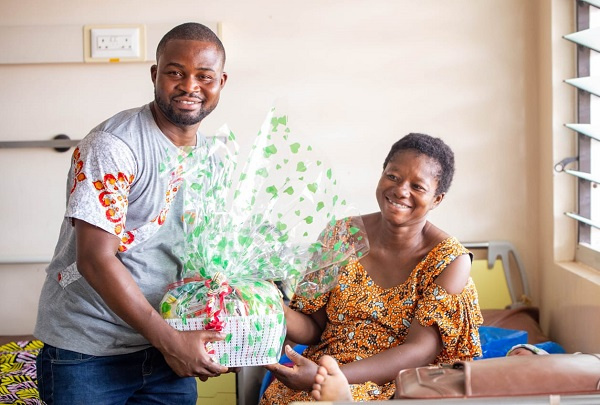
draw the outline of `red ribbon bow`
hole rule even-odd
[[[206,305],[204,309],[197,312],[206,314],[209,322],[205,325],[205,329],[219,331],[223,330],[225,324],[223,320],[223,315],[226,314],[224,303],[224,298],[234,290],[228,284],[225,274],[218,272],[210,279],[205,279],[205,286],[208,288]]]

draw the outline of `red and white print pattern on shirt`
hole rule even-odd
[[[81,150],[78,146],[73,153],[73,184],[71,190],[72,198],[78,199],[78,196],[73,194],[80,183],[87,182],[86,186],[90,184],[97,193],[96,201],[98,205],[93,211],[101,210],[105,221],[112,225],[103,228],[116,235],[120,240],[119,252],[123,252],[150,238],[164,223],[173,201],[183,181],[183,166],[179,165],[168,174],[169,180],[165,192],[162,207],[157,214],[147,223],[135,229],[127,229],[126,224],[128,205],[128,198],[131,185],[135,178],[135,174],[119,171],[109,172],[100,168],[112,167],[108,164],[90,165],[86,160],[86,150]],[[117,142],[105,142],[104,156],[108,155],[107,151],[122,146]],[[91,187],[85,187],[87,191]]]

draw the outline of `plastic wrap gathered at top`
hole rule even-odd
[[[205,329],[228,330],[233,318],[248,325],[230,339],[238,339],[235,351],[241,352],[265,340],[265,331],[280,330],[273,336],[273,345],[282,344],[285,327],[280,289],[275,286],[275,281],[287,291],[306,296],[317,296],[332,289],[336,285],[338,269],[352,258],[359,258],[368,252],[368,241],[359,215],[336,191],[337,185],[333,173],[309,146],[302,144],[288,127],[288,118],[271,109],[254,142],[243,166],[239,162],[239,148],[233,133],[225,127],[205,145],[183,149],[163,165],[165,172],[179,172],[183,179],[184,214],[183,218],[185,242],[174,250],[184,263],[183,278],[170,287],[161,303],[162,315],[179,329]],[[233,352],[230,347],[220,358],[222,365],[254,365],[277,361],[278,356],[252,360],[231,361]],[[266,351],[273,354],[277,349],[269,346]]]

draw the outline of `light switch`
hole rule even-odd
[[[116,62],[137,61],[144,60],[145,56],[145,34],[143,25],[132,25],[130,26],[88,26],[84,27],[84,40],[88,47],[85,51],[86,62]]]

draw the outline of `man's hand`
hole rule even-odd
[[[198,377],[203,381],[209,378],[218,376],[229,371],[228,368],[221,365],[208,353],[205,346],[206,342],[213,342],[223,340],[225,335],[216,331],[199,330],[201,331],[187,331],[183,332],[177,331],[175,339],[165,344],[162,352],[166,361],[176,374],[183,377],[193,376]]]
[[[285,350],[286,355],[291,359],[294,364],[294,367],[288,367],[284,365],[278,364],[265,365],[264,367],[272,373],[274,377],[279,380],[288,387],[295,390],[311,391],[315,376],[318,368],[317,364],[294,351],[289,345],[286,345]]]
[[[77,266],[80,273],[102,298],[110,309],[144,337],[161,352],[174,372],[181,376],[196,376],[202,380],[219,375],[229,370],[225,367],[220,365],[206,352],[205,343],[222,340],[226,337],[215,331],[198,331],[180,332],[168,325],[158,312],[152,307],[135,282],[130,273],[116,256],[120,241],[116,236],[81,220],[74,220],[77,238]]]

